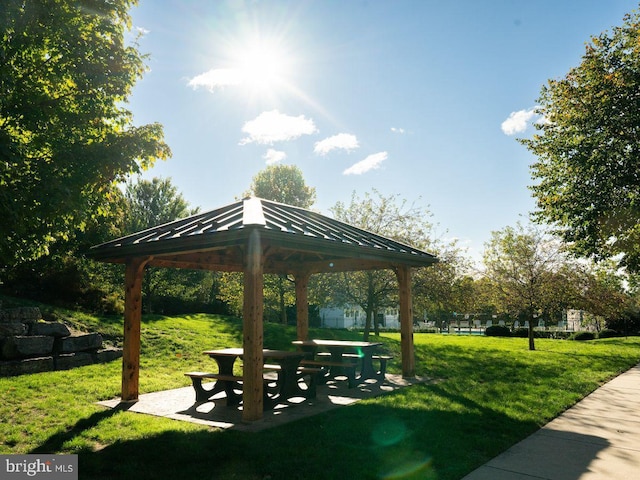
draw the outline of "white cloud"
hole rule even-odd
[[[362,161],[358,162],[347,169],[342,173],[345,175],[359,175],[365,173],[370,170],[379,168],[382,162],[388,158],[388,152],[380,152],[375,154],[370,155]]]
[[[536,114],[536,109],[533,108],[528,110],[521,110],[516,112],[512,112],[509,116],[501,125],[502,132],[508,135],[513,135],[517,133],[521,133],[525,131],[530,121]]]
[[[267,144],[269,145],[281,141],[288,141],[296,139],[303,135],[310,135],[318,132],[318,131],[312,119],[308,119],[301,115],[296,117],[282,114],[277,110],[267,112],[263,112],[253,120],[246,122],[241,130],[248,135],[240,141],[240,145],[244,145],[250,143]]]
[[[243,80],[243,75],[238,69],[228,69],[222,68],[220,69],[212,69],[193,78],[188,82],[188,86],[192,86],[194,90],[201,87],[206,88],[211,92],[229,86],[239,85]]]
[[[394,133],[403,134],[405,133],[405,129],[403,128],[391,127],[391,131]]]
[[[315,154],[324,155],[335,149],[343,149],[349,151],[359,148],[359,144],[355,135],[343,133],[340,133],[315,143],[314,150]]]
[[[266,165],[271,165],[279,162],[283,160],[287,157],[286,153],[282,151],[278,151],[274,149],[268,149],[263,157],[266,161]]]

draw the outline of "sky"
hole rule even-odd
[[[144,178],[168,177],[191,206],[206,211],[232,203],[248,191],[254,176],[271,164],[295,165],[301,170],[307,185],[316,188],[315,210],[328,215],[337,202],[349,203],[354,192],[359,198],[374,189],[386,196],[394,195],[431,212],[436,236],[447,243],[455,239],[473,260],[478,260],[492,232],[524,222],[536,206],[528,187],[532,184],[529,167],[536,159],[517,139],[531,137],[539,120],[534,111],[541,87],[550,79],[559,79],[580,62],[589,38],[622,24],[624,15],[638,8],[637,0],[303,0],[288,1],[230,0],[142,0],[130,12],[139,50],[148,55],[148,71],[133,90],[129,104],[136,125],[159,122],[174,156],[144,173]]]

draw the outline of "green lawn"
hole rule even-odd
[[[416,478],[458,479],[546,423],[607,380],[640,362],[640,338],[622,338],[583,342],[536,339],[537,351],[528,351],[526,339],[415,334],[417,373],[439,381],[400,390],[396,393],[257,433],[221,431],[187,423],[120,411],[108,411],[94,403],[120,395],[120,361],[64,371],[0,379],[0,453],[79,453],[81,479],[130,479],[196,478],[201,479],[341,479]],[[210,360],[200,353],[205,348],[242,345],[241,323],[235,319],[212,315],[195,315],[170,318],[157,316],[143,318],[140,393],[189,385],[185,371],[210,368]],[[295,328],[265,324],[265,347],[288,348],[295,335]],[[121,329],[121,319],[98,319],[86,315],[77,317],[81,324],[114,337]],[[311,336],[359,339],[357,332],[315,330]],[[399,334],[385,334],[381,339],[399,360]],[[397,359],[388,367],[391,372],[400,371]]]

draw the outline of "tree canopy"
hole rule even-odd
[[[0,17],[0,205],[3,233],[0,237],[0,268],[44,255],[52,243],[84,227],[87,220],[100,215],[117,182],[122,181],[131,173],[151,165],[155,159],[170,156],[170,150],[163,140],[162,127],[158,124],[134,126],[132,114],[124,107],[135,83],[145,71],[144,58],[135,45],[125,46],[124,35],[130,24],[128,10],[136,0],[91,1],[53,0],[28,1],[4,0]]]
[[[577,253],[598,259],[620,257],[620,264],[640,272],[640,122],[640,18],[637,12],[626,16],[623,25],[591,39],[580,65],[571,69],[564,78],[550,81],[542,88],[538,110],[543,119],[535,126],[540,133],[520,141],[539,158],[531,167],[535,184],[531,187],[537,202],[536,220],[551,223],[566,242],[570,243]]]
[[[128,180],[124,194],[126,205],[124,232],[126,234],[133,233],[197,213],[199,209],[188,209],[189,205],[182,195],[172,183],[170,179],[163,179],[155,176],[152,180],[139,179],[135,182]]]
[[[492,238],[486,243],[484,254],[485,275],[498,293],[497,297],[503,311],[507,311],[513,317],[523,316],[529,322],[529,345],[531,350],[535,349],[533,337],[533,317],[544,313],[548,313],[557,308],[566,309],[577,302],[577,277],[574,265],[568,258],[559,240],[532,226],[526,228],[519,223],[516,228],[507,227],[500,231],[492,232]]]
[[[270,165],[256,175],[253,179],[250,189],[250,193],[258,197],[287,204],[304,208],[309,208],[314,204],[316,195],[315,188],[306,186],[302,172],[296,165]]]

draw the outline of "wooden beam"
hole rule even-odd
[[[264,259],[259,230],[253,229],[249,238],[244,260],[244,285],[243,328],[244,368],[243,375],[243,408],[242,417],[244,421],[253,421],[261,419],[263,415],[263,271]]]
[[[135,258],[127,260],[125,271],[125,295],[124,328],[122,369],[121,402],[134,402],[138,400],[139,392],[140,333],[141,329],[142,297],[142,284],[145,266],[151,257],[146,258]]]
[[[308,286],[310,274],[307,272],[300,272],[295,275],[296,307],[297,329],[297,340],[307,340],[308,338],[309,323],[308,308]]]
[[[411,278],[411,271],[409,266],[398,266],[395,270],[399,285],[400,314],[401,346],[402,376],[406,378],[415,376],[415,363],[414,350],[413,327],[412,295]]]

